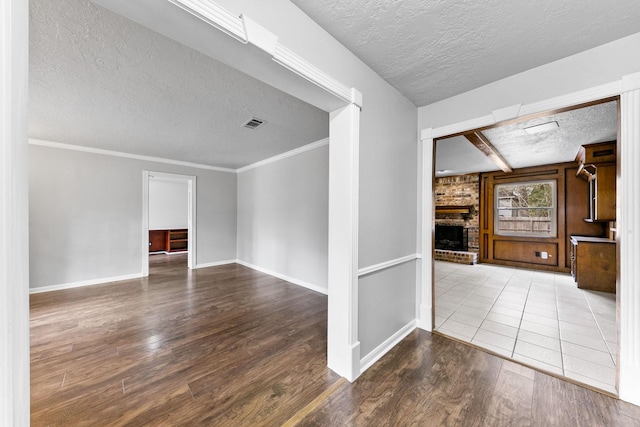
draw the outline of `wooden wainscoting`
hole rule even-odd
[[[496,172],[482,173],[480,179],[480,261],[516,267],[531,268],[562,272],[570,272],[570,235],[575,234],[587,236],[602,236],[605,232],[602,224],[585,222],[588,204],[588,184],[576,176],[578,165],[574,162],[563,163],[529,168],[516,169],[511,173]],[[499,184],[553,179],[556,183],[557,199],[557,236],[552,238],[544,238],[494,235],[494,185]],[[547,258],[540,256],[544,251],[548,254]]]

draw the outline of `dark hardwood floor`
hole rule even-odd
[[[640,426],[640,408],[526,368],[449,339],[417,329],[351,385],[326,367],[326,296],[305,289],[236,264],[188,271],[185,255],[151,256],[150,278],[31,295],[31,422],[33,426],[180,425],[243,426],[313,425],[326,426],[450,425],[523,426]]]

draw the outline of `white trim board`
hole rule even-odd
[[[142,170],[142,216],[141,220],[142,230],[141,240],[142,238],[142,263],[141,270],[144,277],[149,276],[149,182],[151,178],[169,180],[187,183],[188,201],[188,243],[187,250],[188,256],[187,263],[189,269],[193,269],[197,262],[197,176],[170,173],[157,171]]]
[[[0,9],[0,237],[0,426],[28,426],[30,418],[29,403],[30,392],[29,305],[28,286],[29,282],[28,179],[28,157],[27,148],[29,41],[29,3],[22,0],[2,0]]]
[[[237,263],[244,266],[252,269],[269,275],[303,287],[322,294],[327,295],[328,291],[327,289],[317,285],[276,272],[272,270],[255,265],[242,260],[236,260]]]
[[[205,2],[190,0],[169,0],[170,2],[220,30],[221,31],[243,43],[247,43],[247,39],[242,19],[234,16],[214,2]]]
[[[236,172],[239,173],[275,162],[315,149],[325,146],[329,144],[329,140],[330,139],[326,138],[303,146],[280,154],[257,162],[237,169]]]
[[[422,258],[422,255],[415,253],[417,254],[412,254],[402,257],[380,263],[359,269],[358,272],[358,277],[360,277],[384,270],[393,267]]]
[[[122,275],[109,277],[86,280],[33,288],[29,288],[29,293],[32,294],[83,287],[141,278],[146,277],[141,273]],[[232,264],[236,263],[260,272],[312,290],[327,295],[327,290],[321,287],[284,275],[275,272],[252,264],[235,259],[198,264],[193,268],[197,269],[206,268]]]
[[[526,104],[516,104],[519,106],[517,114],[511,114],[512,118],[524,117],[532,114],[543,113],[549,111],[578,105],[620,95],[622,88],[621,80],[586,89],[545,100]],[[500,122],[498,119],[503,118],[502,112],[511,109],[515,110],[514,106],[496,110],[487,115],[466,120],[434,128],[426,128],[421,130],[421,140],[424,141],[431,138],[436,139],[463,132],[488,126],[492,126]]]
[[[39,139],[29,138],[29,145],[39,146],[53,148],[103,155],[160,163],[169,164],[207,170],[211,170],[229,173],[238,173],[291,157],[315,149],[325,146],[329,144],[329,137],[277,155],[237,169],[227,168],[181,161],[163,158],[141,155],[89,147],[86,147],[63,143]]]
[[[127,153],[109,150],[81,146],[51,141],[29,138],[29,145],[39,146],[53,148],[90,153],[145,161],[183,166],[192,168],[210,170],[229,173],[236,173],[235,169],[219,167],[201,164],[174,160],[163,158]]]
[[[227,260],[211,262],[207,263],[197,264],[195,265],[194,269],[198,269],[205,268],[214,267],[218,266],[231,264],[238,263],[238,259],[230,259],[232,260]]]
[[[370,367],[386,354],[390,351],[413,331],[417,328],[417,323],[414,319],[399,330],[360,360],[360,370],[363,372]]]
[[[95,285],[141,278],[143,277],[142,273],[124,275],[94,279],[79,281],[47,286],[42,287],[30,288],[28,293],[33,294],[54,291]]]

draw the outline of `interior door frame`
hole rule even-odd
[[[638,113],[640,109],[640,71],[612,82],[530,104],[519,104],[492,112],[484,116],[435,128],[423,128],[420,135],[422,152],[421,179],[425,190],[432,191],[431,184],[434,176],[435,159],[431,155],[436,139],[446,136],[464,132],[520,117],[574,106],[612,97],[620,97],[619,116],[621,123],[617,149],[618,162],[616,206],[618,220],[616,237],[617,247],[617,290],[618,360],[616,364],[618,397],[623,400],[640,406],[640,388],[636,387],[640,379],[640,349],[637,332],[640,328],[640,319],[635,314],[640,298],[640,287],[634,279],[640,270],[640,266],[631,260],[637,259],[638,247],[633,240],[640,220],[640,214],[633,201],[637,195],[638,170],[636,166],[640,157],[640,122]],[[419,327],[431,331],[433,315],[433,262],[432,238],[434,220],[432,196],[419,194],[423,202],[421,247],[424,248],[421,279],[418,285],[421,304]]]
[[[197,203],[196,178],[195,176],[163,172],[157,171],[143,170],[142,189],[142,233],[141,238],[142,260],[142,276],[146,278],[149,274],[149,182],[150,178],[160,178],[182,182],[186,182],[188,187],[188,241],[187,252],[188,268],[192,269],[196,268],[197,229],[196,212]]]

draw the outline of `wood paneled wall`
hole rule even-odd
[[[517,169],[510,173],[498,172],[482,173],[480,180],[480,262],[499,264],[508,266],[564,272],[570,272],[569,243],[570,235],[603,236],[605,231],[602,224],[586,223],[583,219],[587,217],[588,201],[588,191],[587,182],[575,176],[578,164],[571,162],[528,168]],[[539,180],[556,180],[557,200],[557,237],[551,238],[494,235],[494,185],[499,184],[532,181]],[[550,256],[546,259],[536,256],[536,252],[547,252]]]

